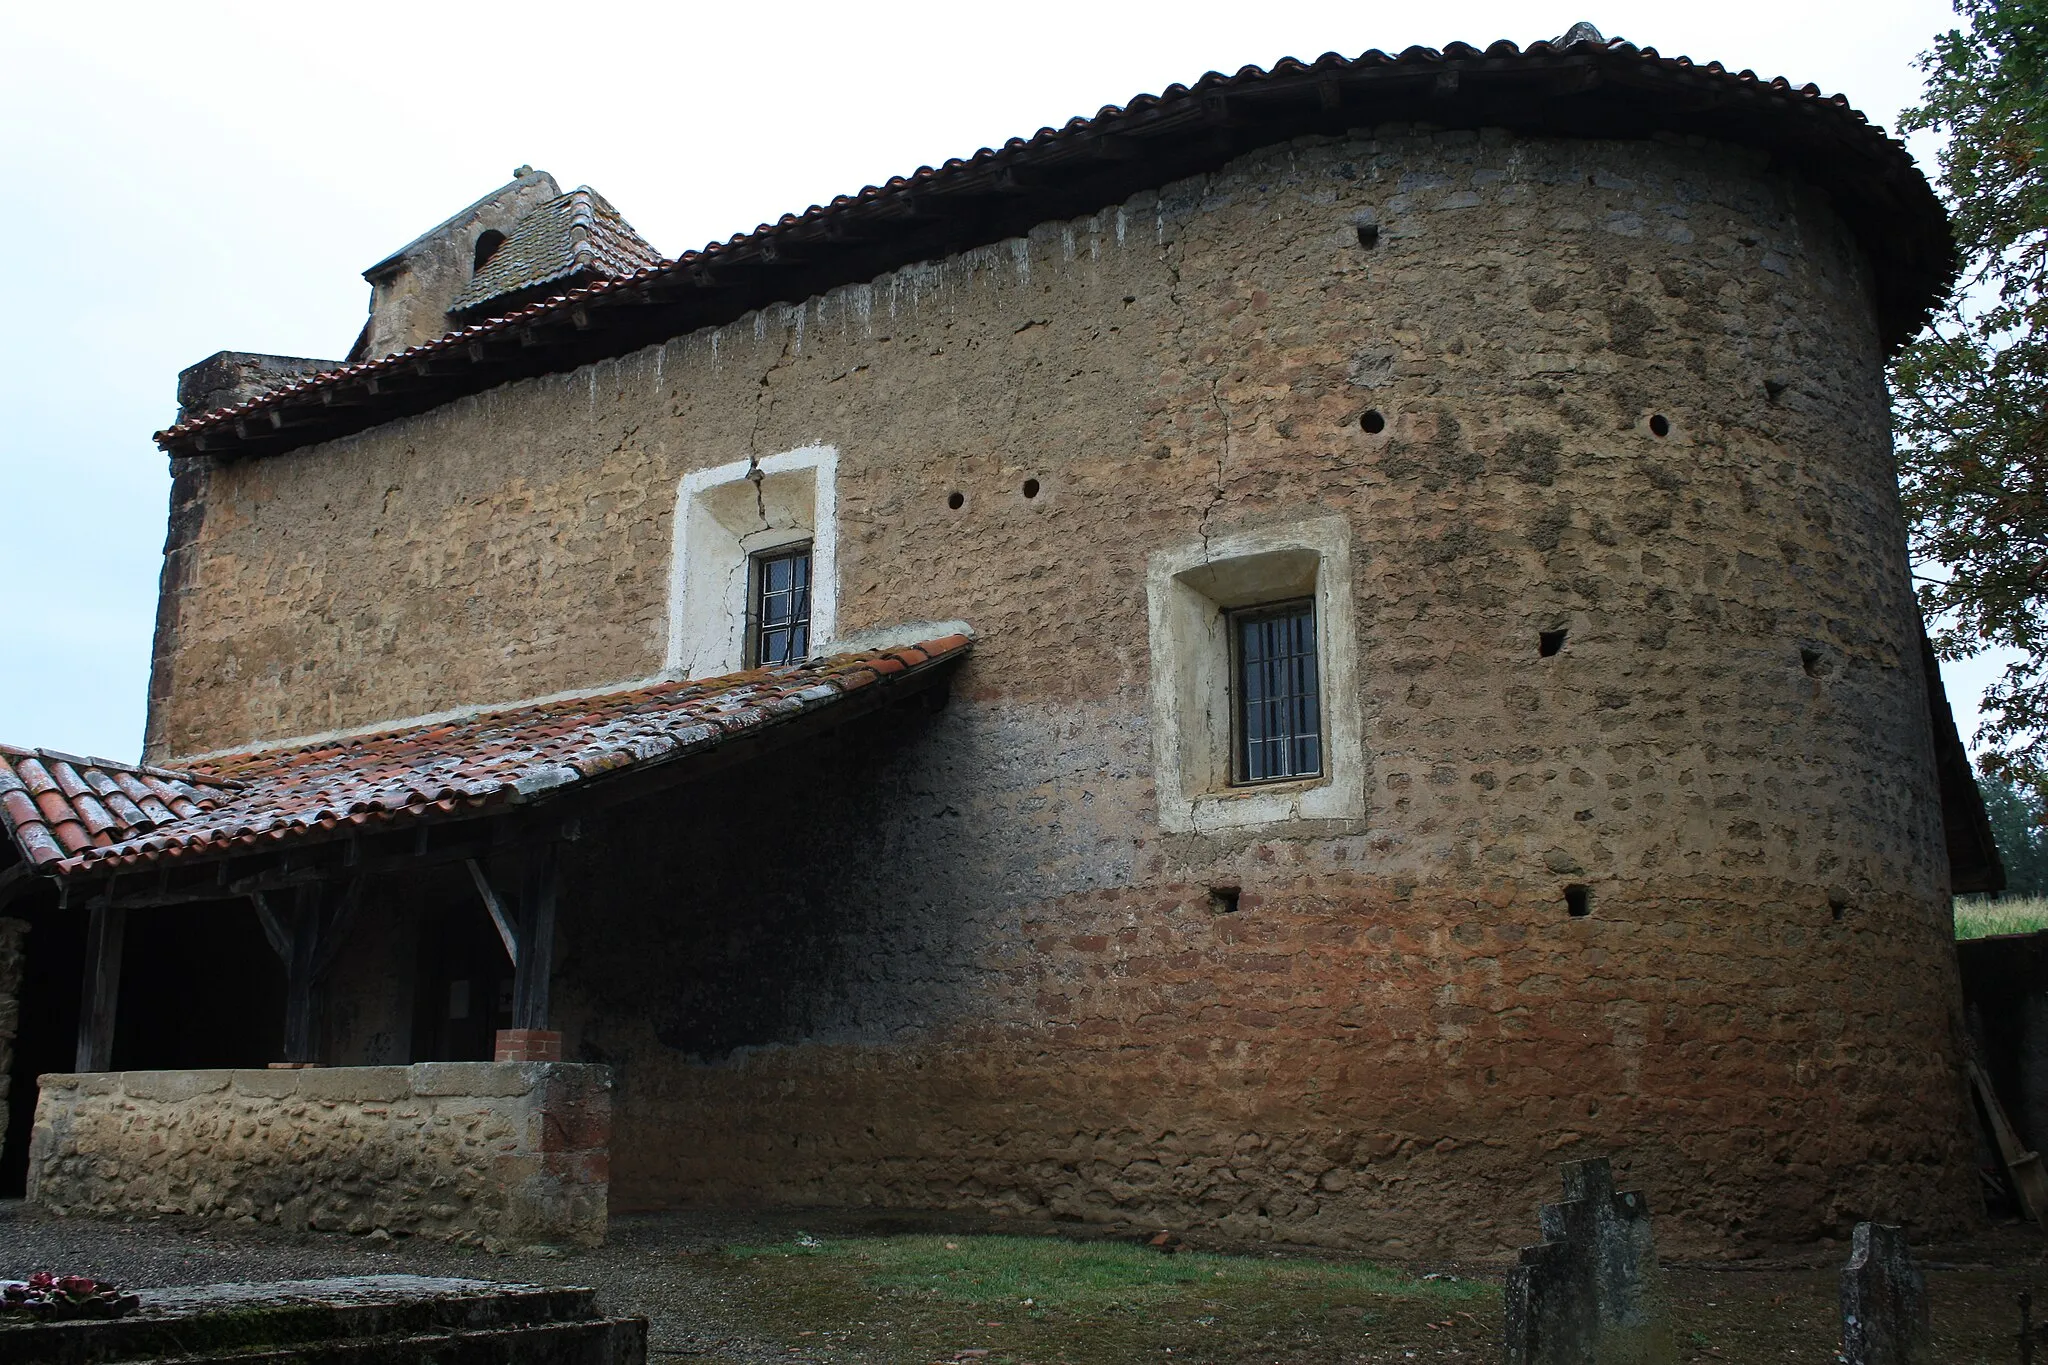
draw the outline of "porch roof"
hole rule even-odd
[[[605,693],[471,712],[376,732],[208,756],[180,772],[0,745],[0,818],[31,867],[62,878],[186,859],[197,860],[337,837],[359,827],[478,815],[531,802],[613,773],[673,762],[838,704],[869,689],[913,691],[970,649],[970,637],[957,633],[914,645],[844,654],[713,678],[658,682]]]

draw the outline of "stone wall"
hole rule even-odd
[[[934,1203],[1192,1223],[1371,1247],[1491,1250],[1515,1245],[1557,1153],[1605,1152],[1672,1217],[1675,1248],[1722,1250],[1835,1233],[1868,1216],[1950,1229],[1971,1209],[1943,840],[1868,262],[1826,201],[1760,156],[1697,140],[1581,141],[1398,127],[1295,141],[1092,215],[563,374],[514,383],[349,438],[193,475],[148,741],[153,759],[638,678],[663,666],[676,488],[686,473],[822,444],[837,450],[839,629],[961,618],[980,636],[942,716],[874,725],[669,801],[591,820],[567,884],[556,994],[569,1054],[620,1068],[621,1197]],[[1218,831],[1165,828],[1155,789],[1145,576],[1152,557],[1314,518],[1348,525],[1356,672],[1363,796],[1333,817]],[[337,967],[337,994],[375,995],[346,974],[402,971],[367,954]]]
[[[64,1074],[43,1076],[31,1154],[28,1202],[54,1215],[103,1217],[172,1214],[313,1230],[417,1235],[498,1249],[544,1244],[596,1245],[603,1241],[607,1215],[612,1078],[602,1067],[553,1064],[441,1063],[396,1067]]]
[[[1973,1200],[1948,1033],[1948,951],[1922,906],[1896,894],[1860,902],[1841,919],[1793,878],[1615,877],[1585,919],[1569,917],[1536,877],[1465,882],[1380,870],[1365,839],[1306,854],[1279,837],[1246,836],[1219,849],[1161,841],[1123,851],[1081,811],[1052,815],[1045,792],[1114,789],[1086,714],[1043,736],[957,706],[936,718],[904,717],[727,775],[703,792],[590,821],[567,866],[580,894],[562,910],[557,1015],[574,1056],[611,1065],[619,1078],[613,1195],[621,1207],[758,1202],[952,1208],[1038,1218],[1185,1227],[1401,1256],[1510,1255],[1554,1189],[1556,1159],[1600,1154],[1651,1197],[1668,1250],[1692,1256],[1746,1255],[1833,1235],[1867,1209],[1929,1229],[1959,1226]],[[1000,756],[1020,778],[959,803],[974,771]],[[1208,887],[1241,886],[1237,909],[1219,913]],[[761,829],[808,857],[763,856]],[[981,885],[994,866],[1008,896]]]
[[[14,1040],[19,1034],[21,997],[26,971],[25,941],[30,925],[18,919],[0,918],[0,1147],[4,1147],[6,1126],[4,1121],[9,1105]]]
[[[182,423],[218,408],[240,405],[283,386],[342,365],[342,361],[222,350],[180,372],[177,385],[178,422]]]

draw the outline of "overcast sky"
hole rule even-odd
[[[671,255],[887,178],[1216,70],[1336,52],[1553,37],[1579,18],[1644,45],[1840,92],[1886,127],[1918,92],[1913,58],[1954,21],[1944,1],[1633,0],[1549,11],[1524,3],[1216,3],[760,4],[294,3],[74,4],[0,6],[0,167],[10,207],[0,218],[12,298],[0,348],[0,739],[120,758],[139,753],[168,476],[149,435],[172,418],[176,371],[221,348],[338,358],[361,327],[369,293],[360,271],[529,164],[601,190],[657,248]],[[1987,668],[1946,670],[1966,736]]]

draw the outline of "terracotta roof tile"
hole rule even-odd
[[[209,756],[189,773],[145,768],[0,746],[0,818],[31,863],[58,876],[219,852],[254,844],[316,837],[342,825],[480,812],[629,768],[681,757],[834,703],[889,672],[900,680],[965,655],[971,640],[956,634],[913,647],[842,655],[714,678],[657,683],[604,694],[475,713],[463,718],[281,748]]]
[[[0,819],[30,864],[45,868],[73,854],[128,839],[179,818],[154,791],[153,787],[196,816],[228,796],[228,787],[203,778],[106,760],[0,744]],[[132,799],[130,792],[138,792],[147,800]]]
[[[1903,145],[1874,127],[1842,95],[1660,52],[1577,25],[1557,41],[1378,51],[1215,73],[975,153],[887,180],[665,262],[563,292],[399,353],[301,378],[235,407],[199,414],[155,436],[174,457],[223,452],[272,453],[357,430],[528,374],[566,368],[741,316],[745,310],[877,276],[890,268],[1020,233],[1051,216],[1073,217],[1249,150],[1304,134],[1417,118],[1436,126],[1525,128],[1584,136],[1700,135],[1763,148],[1820,185],[1876,260],[1881,330],[1888,350],[1909,340],[1953,282],[1958,266],[1944,211]],[[932,246],[932,217],[957,212],[958,225],[943,252]],[[406,380],[379,390],[376,381],[389,375]],[[337,389],[350,393],[346,404],[327,401]]]
[[[643,240],[603,196],[586,185],[533,208],[517,221],[509,235],[448,308],[450,313],[480,313],[551,285],[557,294],[572,285],[628,275],[664,263],[659,253]]]

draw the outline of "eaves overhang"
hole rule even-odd
[[[1409,49],[1392,56],[1376,50],[1206,75],[1198,81],[903,176],[634,273],[572,290],[384,358],[341,367],[158,432],[157,443],[174,458],[264,456],[347,435],[519,379],[566,370],[899,269],[1024,234],[1039,223],[1077,217],[1292,138],[1409,121],[1450,129],[1496,127],[1530,134],[1586,138],[1702,137],[1759,150],[1827,195],[1873,261],[1881,339],[1889,352],[1909,341],[1950,289],[1958,268],[1946,212],[1905,148],[1837,95],[1613,40],[1594,39],[1570,41]]]
[[[33,873],[56,880],[62,893],[140,906],[226,899],[350,871],[401,871],[518,838],[521,822],[560,820],[668,788],[899,701],[936,696],[972,647],[971,635],[951,634],[914,644],[866,650],[706,679],[662,680],[516,705],[424,718],[389,728],[289,742],[191,760],[180,770],[145,768],[0,746],[0,825]]]

